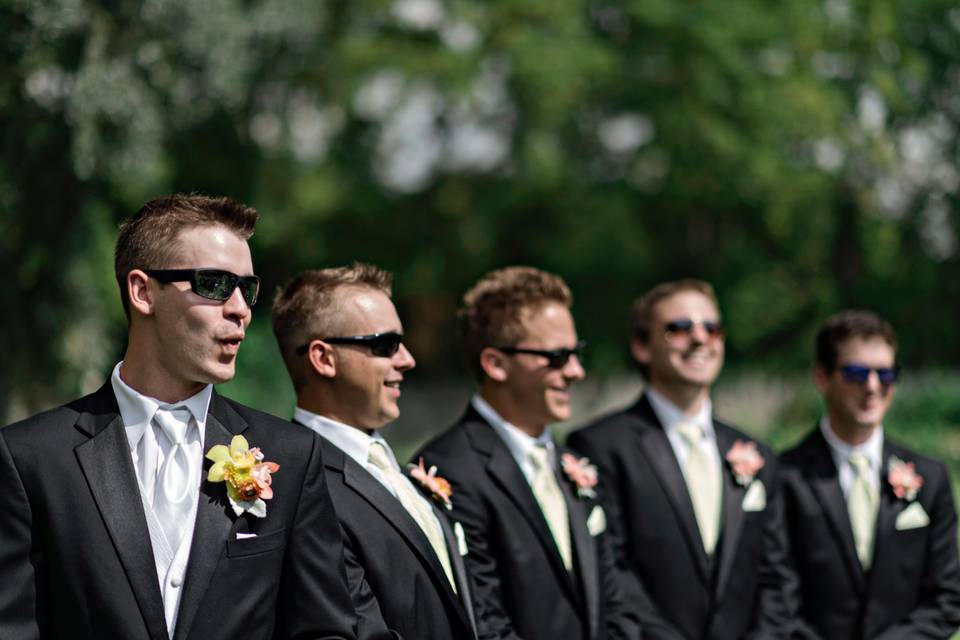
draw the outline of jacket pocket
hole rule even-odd
[[[227,539],[227,556],[233,558],[247,556],[264,553],[283,547],[286,541],[285,528],[268,533],[258,535],[254,537],[239,539]]]

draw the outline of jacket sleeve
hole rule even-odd
[[[276,613],[277,619],[275,638],[303,640],[356,640],[357,618],[348,588],[340,528],[326,484],[321,457],[321,448],[318,436],[314,436],[312,449],[306,470],[284,562]]]
[[[0,487],[4,487],[0,494],[0,576],[4,576],[0,583],[0,638],[16,638],[20,640],[37,640],[40,636],[40,604],[37,600],[37,580],[35,564],[41,556],[38,540],[34,540],[31,510],[25,489],[8,446],[0,428]]]
[[[352,600],[358,619],[358,640],[403,640],[399,633],[390,629],[384,620],[377,600],[365,578],[364,569],[357,559],[352,546],[352,541],[346,532],[341,529],[344,548],[344,559],[348,584]]]

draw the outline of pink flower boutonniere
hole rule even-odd
[[[751,441],[737,440],[729,450],[725,457],[731,467],[737,482],[742,486],[748,486],[754,479],[756,475],[765,464],[765,460],[758,451],[756,443]]]
[[[891,456],[888,462],[888,480],[897,498],[909,501],[915,500],[919,491],[924,483],[923,477],[916,472],[914,463],[909,463],[902,460],[895,456]]]
[[[248,441],[242,436],[238,435],[233,437],[229,447],[222,445],[215,445],[206,453],[206,458],[214,462],[208,473],[207,479],[211,482],[225,482],[228,498],[234,511],[238,516],[245,512],[261,518],[266,516],[266,500],[271,499],[273,495],[271,474],[279,471],[279,466],[274,462],[264,461],[264,457],[259,448],[249,448]]]
[[[564,453],[561,458],[562,468],[577,490],[578,496],[592,498],[596,496],[595,488],[598,481],[598,474],[596,466],[589,463],[589,459],[585,457],[580,459],[569,453]]]
[[[450,483],[444,478],[437,475],[437,468],[435,465],[426,470],[422,456],[418,465],[408,464],[408,469],[410,476],[419,482],[421,486],[428,490],[434,499],[442,504],[447,509],[452,509],[451,497],[453,492]]]

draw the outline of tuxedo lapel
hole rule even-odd
[[[445,572],[426,536],[398,499],[367,471],[328,441],[324,440],[324,450],[325,454],[332,449],[329,462],[325,456],[325,465],[342,473],[345,485],[377,510],[384,519],[398,531],[420,558],[422,563],[433,573],[435,581],[445,586],[444,591],[449,599],[456,601]],[[448,550],[451,555],[455,550]]]
[[[460,553],[460,546],[449,519],[431,500],[431,506],[439,522],[447,548],[456,586],[460,607],[455,607],[463,620],[472,631],[474,637],[478,636],[475,618],[473,611],[472,598],[469,579],[463,559]]]
[[[599,591],[596,547],[594,538],[590,535],[586,524],[588,515],[585,502],[575,494],[574,488],[561,470],[558,480],[567,506],[571,536],[576,562],[576,567],[582,588],[589,622],[590,638],[600,637],[599,628]],[[558,448],[558,456],[564,452]]]
[[[109,380],[91,399],[94,406],[82,409],[76,426],[91,437],[88,441],[75,448],[75,453],[125,571],[150,637],[154,640],[168,640],[162,599],[152,551],[151,545],[138,484],[123,424]]]
[[[805,448],[807,462],[804,466],[808,481],[826,514],[826,518],[841,550],[846,565],[855,585],[862,591],[865,583],[865,576],[856,551],[855,542],[846,503],[839,481],[839,476],[826,440],[825,440],[818,425],[807,442]]]
[[[741,504],[746,492],[745,488],[736,482],[734,475],[725,457],[735,441],[735,434],[723,425],[714,421],[717,442],[721,463],[722,489],[722,519],[721,542],[718,560],[720,564],[716,587],[716,593],[718,597],[722,595],[731,571],[738,547],[745,515]]]
[[[871,566],[870,589],[875,585],[891,584],[896,580],[898,556],[894,541],[896,530],[896,519],[905,506],[905,501],[898,499],[887,481],[889,458],[893,455],[903,458],[906,453],[895,450],[885,439],[883,449],[883,454],[880,479],[880,498],[874,539],[875,543]]]
[[[644,395],[630,411],[642,420],[643,425],[635,425],[635,429],[640,439],[640,451],[653,471],[679,522],[682,533],[701,578],[706,585],[711,581],[707,560],[688,489],[674,452],[664,430],[647,399]]]
[[[506,446],[490,425],[471,409],[473,420],[466,425],[466,433],[474,448],[488,460],[486,467],[487,471],[501,489],[523,514],[545,549],[555,571],[574,599],[578,597],[570,575],[564,565],[555,541],[544,516],[526,478]]]
[[[183,640],[188,637],[190,629],[217,565],[225,551],[227,538],[236,518],[227,498],[224,482],[214,483],[207,481],[207,473],[212,462],[204,458],[201,484],[195,524],[182,596],[178,612],[174,640]],[[246,423],[218,394],[213,393],[206,421],[204,441],[204,451],[218,444],[229,445],[233,436],[242,433],[247,427]]]

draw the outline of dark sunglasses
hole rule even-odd
[[[892,367],[878,368],[873,368],[857,364],[844,365],[840,369],[841,375],[844,380],[851,383],[863,384],[867,382],[871,372],[875,372],[880,383],[884,385],[890,385],[896,382],[899,376],[900,368],[898,365]]]
[[[700,324],[707,335],[712,339],[722,338],[725,334],[725,329],[721,321],[697,321],[687,318],[672,320],[665,323],[664,330],[668,337],[682,337],[689,338],[692,334],[696,324]]]
[[[261,282],[259,277],[254,275],[248,276],[239,276],[231,272],[217,269],[149,269],[143,271],[149,276],[164,284],[175,282],[189,282],[194,293],[207,299],[224,302],[230,298],[236,288],[240,288],[241,294],[247,305],[251,307],[256,303]]]
[[[586,346],[586,341],[579,341],[574,348],[561,348],[550,350],[544,350],[528,348],[514,347],[494,347],[498,350],[508,355],[519,354],[537,355],[546,358],[548,367],[554,369],[560,369],[564,367],[571,356],[575,355],[581,360]]]
[[[368,347],[373,355],[379,357],[391,357],[396,354],[403,340],[403,336],[396,332],[387,332],[360,336],[319,338],[323,341],[332,344],[358,345]],[[306,354],[310,346],[310,342],[297,348],[295,352],[299,355]]]

